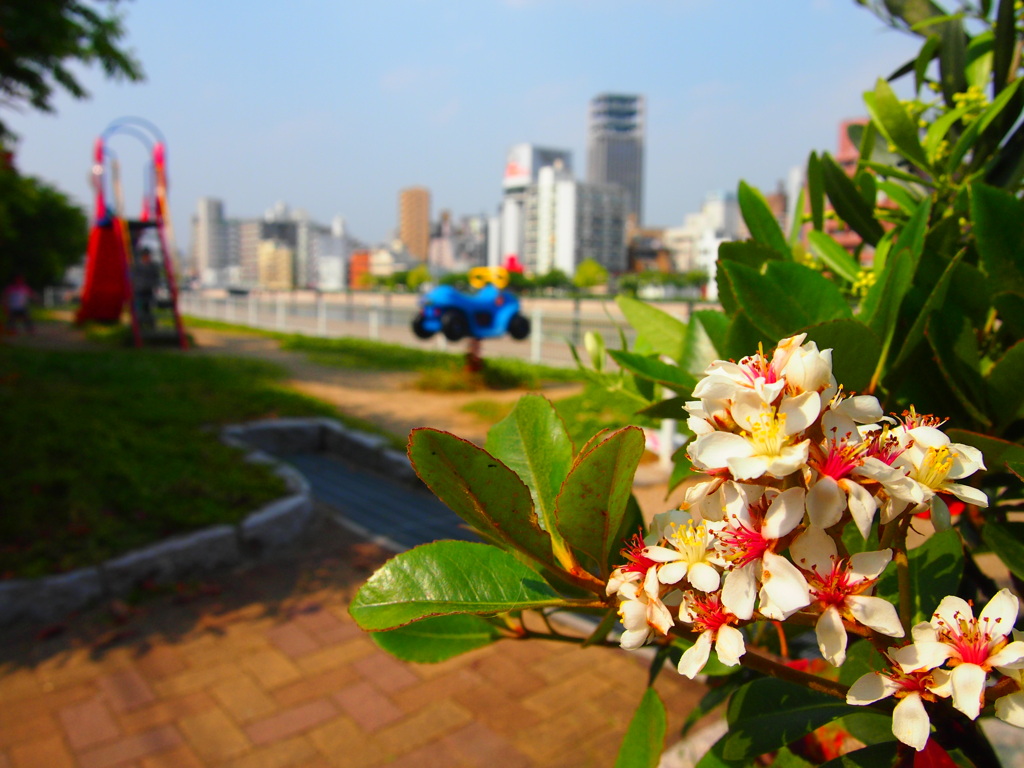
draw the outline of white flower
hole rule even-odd
[[[666,636],[674,623],[670,611],[660,599],[653,598],[636,583],[625,583],[617,590],[620,601],[618,612],[624,631],[620,639],[620,647],[629,650],[634,650],[644,645],[651,637],[654,631]]]
[[[735,480],[753,480],[767,475],[777,478],[783,478],[802,468],[807,462],[809,440],[797,441],[797,437],[816,421],[820,412],[820,396],[815,392],[807,392],[792,398],[784,398],[778,406],[764,402],[755,392],[738,393],[731,412],[741,434],[717,431],[698,436],[688,449],[688,455],[696,468],[703,470],[727,469]]]
[[[606,585],[606,594],[620,594],[624,585],[642,583],[643,588],[650,598],[657,599],[660,593],[660,584],[657,577],[657,563],[645,557],[644,552],[647,545],[637,533],[620,552],[628,563],[613,570]]]
[[[949,674],[943,670],[920,670],[908,673],[895,669],[886,673],[874,672],[863,675],[850,688],[847,695],[847,703],[853,705],[867,705],[889,696],[894,696],[900,700],[894,708],[892,730],[897,739],[919,751],[925,748],[930,732],[930,721],[923,702],[949,696]]]
[[[1024,690],[1018,691],[1005,695],[995,701],[995,713],[997,717],[1015,726],[1024,728]],[[1002,666],[999,671],[1016,682],[1019,689],[1024,689],[1024,674],[1021,669],[1013,669]],[[1019,641],[1024,635],[1016,630],[1013,630],[1014,641]]]
[[[713,522],[696,522],[691,519],[683,525],[673,525],[667,539],[668,546],[651,546],[646,548],[643,553],[646,558],[660,564],[657,569],[659,581],[664,584],[676,584],[684,578],[694,587],[704,592],[712,592],[719,588],[721,576],[718,569],[723,563],[715,549],[715,532],[722,524]]]
[[[820,652],[832,666],[839,666],[845,661],[847,638],[844,620],[854,621],[890,637],[904,637],[904,632],[894,605],[883,599],[865,594],[871,590],[879,576],[891,560],[891,549],[857,553],[848,559],[838,557],[835,542],[821,529],[812,527],[799,536],[791,545],[790,552],[797,564],[808,573],[807,579],[812,597],[823,609],[815,626]]]
[[[930,502],[934,520],[937,528],[949,528],[949,512],[944,502],[935,494],[944,493],[953,495],[967,503],[982,507],[988,507],[988,498],[983,492],[973,487],[955,482],[985,468],[981,452],[974,447],[951,442],[948,436],[936,427],[924,425],[902,430],[895,430],[903,450],[893,461],[892,466],[905,470],[909,478],[917,483],[926,502]]]
[[[830,401],[837,390],[835,378],[832,374],[832,349],[819,351],[814,341],[804,343],[805,333],[779,341],[773,356],[772,365],[779,368],[787,383],[787,393],[798,394],[802,392],[818,392],[821,396],[822,402]]]
[[[834,402],[832,408],[822,416],[822,425],[825,437],[822,443],[810,446],[809,466],[815,470],[815,477],[807,493],[807,512],[812,526],[827,528],[837,524],[847,508],[865,540],[869,535],[877,507],[874,497],[857,479],[866,457],[871,442],[862,437],[857,425],[847,414],[842,406]],[[873,415],[874,409],[862,409]],[[849,398],[846,402],[861,398]]]
[[[727,666],[736,666],[745,652],[745,644],[742,632],[733,625],[738,618],[724,608],[719,594],[698,595],[688,590],[684,595],[679,611],[680,622],[691,625],[692,630],[700,633],[694,645],[684,652],[677,667],[679,673],[693,679],[706,665],[713,644],[720,661]]]
[[[725,576],[722,599],[727,609],[741,619],[749,619],[752,614],[755,596],[760,588],[761,612],[769,618],[782,620],[810,603],[809,587],[802,573],[777,552],[780,540],[791,533],[804,518],[804,490],[796,486],[782,492],[769,488],[753,501],[727,514],[725,527],[718,532],[719,553],[734,566]]]
[[[994,668],[1018,669],[1024,666],[1024,641],[1007,639],[1018,614],[1018,599],[1007,589],[1002,589],[995,595],[976,619],[968,602],[952,594],[943,599],[929,622],[923,622],[912,628],[913,643],[894,652],[893,657],[904,671],[935,668],[947,663],[952,667],[951,680],[953,706],[974,720],[980,714],[987,675]]]

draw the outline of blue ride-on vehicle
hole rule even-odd
[[[507,333],[516,340],[526,339],[530,332],[530,322],[521,312],[518,297],[513,293],[504,289],[508,282],[508,272],[503,268],[478,267],[470,271],[469,276],[474,292],[464,292],[447,285],[437,286],[422,297],[420,311],[412,322],[412,329],[417,338],[428,339],[440,331],[449,341],[458,341],[465,337],[480,339],[499,337]]]

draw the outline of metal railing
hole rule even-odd
[[[466,342],[450,343],[440,333],[428,340],[416,339],[411,330],[411,323],[418,311],[414,296],[397,294],[373,294],[357,296],[350,294],[319,295],[298,292],[254,293],[239,296],[183,292],[180,297],[180,310],[186,315],[267,330],[324,337],[353,337],[417,347],[452,351],[462,348]],[[581,348],[585,332],[600,332],[608,349],[620,349],[622,334],[631,346],[635,340],[635,332],[622,318],[613,302],[575,301],[547,301],[534,299],[524,304],[524,312],[531,320],[531,333],[527,340],[517,341],[504,337],[484,341],[484,352],[490,356],[515,358],[556,366],[573,366],[574,362],[569,343]],[[690,308],[682,304],[682,310],[672,313],[685,320]]]

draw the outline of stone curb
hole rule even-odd
[[[245,460],[272,465],[274,473],[283,478],[290,494],[258,508],[236,525],[217,525],[184,534],[120,555],[101,564],[41,578],[0,581],[0,627],[22,621],[55,622],[97,600],[125,595],[144,581],[163,584],[269,552],[294,540],[304,529],[312,517],[313,503],[310,485],[302,474],[273,456],[293,453],[327,451],[408,482],[419,482],[405,455],[388,447],[386,439],[351,430],[331,419],[319,418],[252,422],[225,427],[221,432],[222,441],[247,452]]]

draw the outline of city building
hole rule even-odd
[[[212,285],[218,284],[220,271],[227,265],[227,235],[223,201],[212,197],[204,197],[199,199],[192,223],[191,258],[192,272],[203,284]]]
[[[488,264],[495,266],[502,265],[510,256],[522,260],[525,246],[525,209],[528,190],[535,186],[541,169],[559,163],[567,171],[572,171],[571,152],[567,150],[548,148],[526,143],[513,145],[508,151],[503,179],[503,196],[498,217],[493,234],[489,230],[489,239],[496,247],[488,249]]]
[[[699,212],[687,214],[681,227],[667,228],[663,235],[663,244],[671,253],[677,272],[703,271],[708,275],[707,298],[712,299],[717,298],[717,284],[715,279],[718,250],[721,243],[742,239],[748,234],[743,223],[736,195],[730,192],[721,191],[708,193]]]
[[[294,249],[286,243],[276,239],[265,239],[260,242],[258,249],[258,283],[261,288],[269,290],[291,290],[294,286],[293,264],[294,260]]]
[[[587,138],[587,182],[595,184],[618,184],[628,193],[627,211],[636,226],[643,225],[643,211],[645,103],[643,96],[606,93],[594,97],[590,103]]]
[[[571,277],[582,260],[593,259],[614,274],[622,273],[627,269],[625,239],[626,193],[620,186],[578,182],[559,160],[542,168],[537,173],[537,183],[528,187],[525,196],[524,247],[521,259],[526,270],[535,274],[544,274],[556,268]]]
[[[411,187],[399,191],[399,237],[409,254],[417,261],[426,262],[429,252],[430,230],[430,191],[423,187]]]

